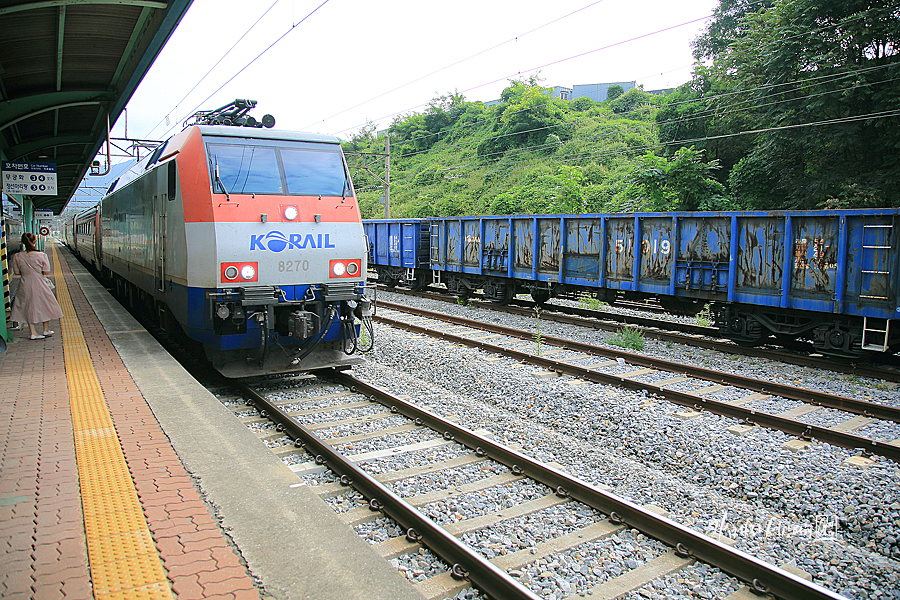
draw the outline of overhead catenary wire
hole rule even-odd
[[[330,1],[325,0],[306,15],[299,21],[295,23],[286,31],[245,65],[214,91],[203,100],[197,104],[197,106],[188,112],[188,115],[192,115],[210,99],[271,49],[288,35]],[[164,133],[162,137],[165,137],[174,127],[174,125]]]
[[[656,126],[694,121],[715,115],[720,117],[741,112],[848,91],[846,87],[763,103],[751,104],[752,100],[741,101],[743,105],[732,106],[727,110],[712,108],[686,116],[647,124]],[[523,135],[577,124],[592,120],[596,117],[584,118],[511,133],[499,134],[483,139],[444,145],[441,149],[456,147],[470,147],[487,141],[505,137]],[[864,71],[900,66],[896,63],[832,75],[825,83],[830,83],[838,80],[856,76]],[[669,103],[666,108],[687,104],[708,102],[734,95],[734,91],[719,95]],[[792,82],[780,85],[798,84],[797,88],[786,91],[797,92],[823,83],[822,81],[814,82],[805,80],[798,82]],[[619,118],[648,111],[650,105],[643,105],[635,109],[615,115]],[[898,77],[876,81],[854,86],[854,88],[867,87],[896,81]],[[431,151],[427,149],[418,151],[400,154],[399,158],[408,158]],[[507,150],[507,152],[541,148],[549,144]],[[398,144],[407,143],[427,137],[422,136],[396,142]],[[598,136],[589,136],[581,140],[599,139],[615,133]],[[495,119],[486,119],[479,123],[483,123]],[[486,157],[497,153],[480,155]],[[525,111],[517,111],[511,114],[518,114]],[[746,90],[742,93],[748,93],[753,90]]]
[[[519,76],[525,73],[532,73],[546,67],[589,55],[597,52],[642,39],[711,18],[712,14],[665,28],[593,49],[516,72],[462,90],[461,94],[505,80]],[[429,103],[422,103],[415,106],[379,117],[377,121],[402,114],[427,105]],[[361,127],[365,124],[358,124],[336,132],[341,133]]]
[[[532,29],[507,40],[493,45],[466,57],[414,79],[394,88],[332,115],[304,126],[304,129],[327,121],[335,117],[399,90],[445,70],[461,64],[505,45],[516,41],[528,35],[583,11],[597,4],[600,4],[604,0],[597,0],[589,4],[567,14],[552,20]]]
[[[836,25],[845,25],[868,17],[875,13],[890,9],[874,8],[853,15],[844,19],[837,23],[810,30],[780,39],[779,43],[806,35],[817,33]],[[700,20],[709,19],[712,15],[703,18],[673,26],[626,40],[560,60],[547,64],[556,64],[579,56],[647,37]],[[715,98],[724,98],[736,94],[740,94],[782,86],[795,84],[796,80],[787,82],[775,83],[770,82],[747,90],[737,90],[720,94]],[[397,138],[392,138],[392,142],[401,143],[445,134],[448,132],[437,132],[404,140]],[[379,120],[385,118],[402,114],[427,105],[427,102],[379,118]],[[541,107],[531,107],[511,113],[506,113],[491,119],[498,119],[504,116],[511,116]],[[466,89],[462,93],[500,81],[511,76],[500,78]],[[870,69],[882,68],[889,65],[883,65],[855,71],[855,73],[862,73]],[[685,103],[713,99],[709,97],[705,99],[696,99],[681,101]],[[358,128],[362,125],[358,125],[342,130],[342,132]],[[477,125],[485,121],[480,121],[475,123],[466,125],[466,127]],[[540,66],[523,72],[530,72],[544,67]],[[811,81],[819,78],[811,78],[803,81]],[[675,102],[669,106],[676,106]],[[831,75],[820,77],[833,77]]]
[[[187,98],[212,72],[228,55],[256,26],[274,7],[281,0],[275,0],[245,32],[232,45],[216,62],[175,105],[172,109],[163,116],[160,120],[144,137],[147,138],[163,123],[171,112],[177,109],[180,104],[184,102]]]
[[[673,107],[682,104],[726,98],[734,95],[743,94],[755,91],[770,90],[783,86],[794,85],[798,82],[793,80],[779,83],[770,82],[748,89],[731,91],[716,95],[670,103],[668,106]],[[837,74],[819,76],[802,80],[805,83],[825,78],[853,76],[873,70],[892,67],[894,63],[884,64],[856,70],[851,72],[844,72]],[[402,143],[446,134],[448,132],[437,132],[404,140],[392,138],[395,143]],[[858,14],[851,18],[843,20],[840,24],[844,24],[870,16],[868,13],[881,9],[873,9]],[[495,120],[507,116],[511,116],[536,109],[541,107],[531,107],[514,112],[502,114],[487,120]],[[466,127],[478,125],[486,120],[483,120],[475,123],[466,125]],[[825,27],[814,30],[810,30],[807,34],[819,32]],[[800,36],[800,33],[785,39],[785,40]]]

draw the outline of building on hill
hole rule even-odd
[[[556,86],[551,89],[551,97],[566,100],[572,100],[582,97],[587,97],[596,102],[604,102],[607,98],[609,86],[618,85],[622,87],[625,93],[637,86],[635,81],[628,82],[617,82],[586,84],[577,84],[570,88],[560,86]]]

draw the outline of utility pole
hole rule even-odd
[[[385,150],[383,153],[365,152],[344,152],[349,168],[354,178],[359,171],[364,171],[377,180],[383,186],[384,194],[385,218],[390,218],[390,139],[386,135],[385,140]],[[384,162],[384,175],[380,175],[380,160],[383,156]]]
[[[390,139],[389,135],[385,135],[385,191],[384,195],[385,199],[385,218],[390,219]]]

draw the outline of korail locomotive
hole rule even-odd
[[[214,367],[227,377],[347,368],[360,361],[359,352],[372,348],[370,301],[365,297],[366,247],[359,209],[339,140],[333,136],[273,130],[274,119],[267,114],[260,123],[246,114],[256,101],[240,100],[215,111],[196,113],[193,123],[165,142],[113,183],[99,204],[77,215],[66,227],[66,243],[99,273],[119,296],[156,317],[164,329],[179,327],[189,338],[201,344]]]
[[[378,220],[364,221],[369,247],[369,262],[382,284],[418,287],[434,282],[444,284],[451,293],[464,297],[479,288],[491,301],[506,302],[519,293],[530,293],[539,304],[553,297],[575,298],[585,293],[612,304],[618,299],[656,298],[670,312],[694,315],[709,304],[721,336],[747,346],[769,343],[789,345],[795,340],[809,341],[818,352],[854,359],[868,352],[893,353],[900,351],[900,209],[745,212],[702,212],[487,216]]]

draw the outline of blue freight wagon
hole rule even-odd
[[[364,228],[367,239],[370,265],[377,265],[378,283],[391,287],[402,284],[418,290],[431,280],[429,260],[429,243],[430,221],[425,219],[388,220],[364,220]]]
[[[809,338],[820,352],[856,358],[864,351],[898,352],[900,343],[900,209],[873,210],[545,215],[451,217],[427,219],[427,232],[421,219],[368,220],[370,263],[383,279],[396,283],[442,282],[452,293],[464,296],[479,288],[493,301],[506,302],[518,293],[529,293],[540,303],[554,297],[576,298],[585,292],[612,304],[617,298],[636,299],[655,297],[672,312],[695,313],[710,302],[721,335],[744,345]]]

